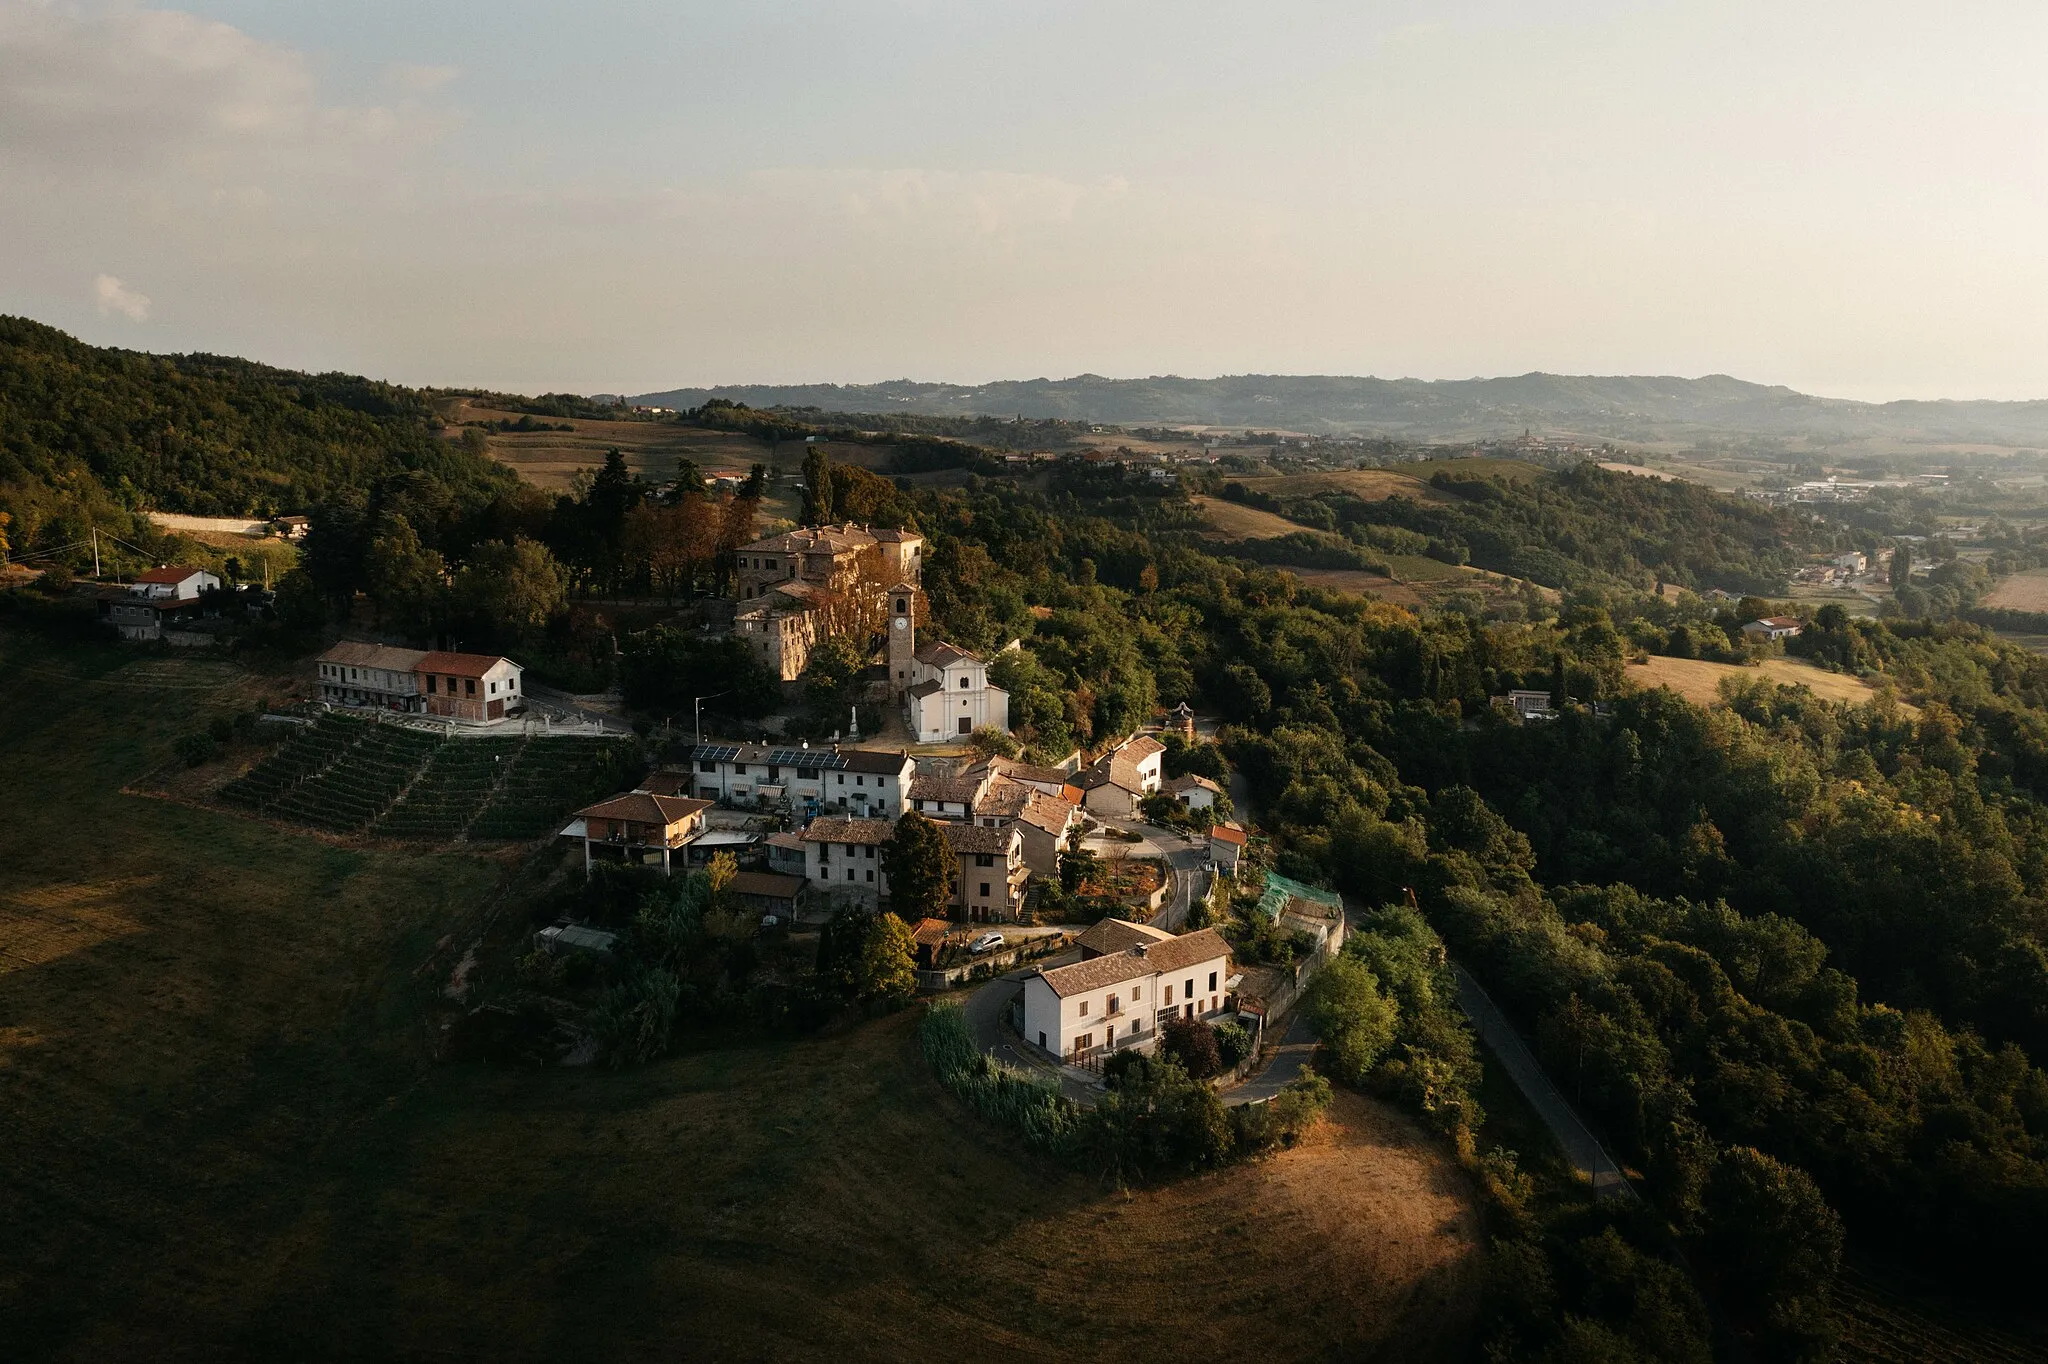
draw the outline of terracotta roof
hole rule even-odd
[[[1035,789],[1002,777],[995,777],[973,803],[973,813],[979,816],[1017,818],[1027,809],[1034,797],[1043,798],[1043,794]]]
[[[894,543],[912,541],[922,541],[924,537],[916,531],[884,529],[870,532],[876,541],[886,543]]]
[[[1106,918],[1099,921],[1076,939],[1074,944],[1087,952],[1102,954],[1123,952],[1141,943],[1151,943],[1173,938],[1170,932],[1147,925],[1113,918]]]
[[[948,920],[933,918],[922,918],[913,927],[913,938],[919,946],[935,946],[942,945],[954,930],[954,925]]]
[[[318,656],[317,661],[357,668],[374,668],[403,672],[414,672],[421,661],[429,656],[426,652],[389,646],[350,641],[344,641],[336,644]]]
[[[876,536],[860,528],[848,525],[800,529],[740,546],[740,552],[755,552],[796,554],[818,552],[840,553],[869,547],[878,542]]]
[[[1219,795],[1223,794],[1223,788],[1212,780],[1198,774],[1191,773],[1165,781],[1162,785],[1162,790],[1170,794],[1178,794],[1182,792],[1197,789],[1204,789]]]
[[[1230,952],[1229,943],[1214,929],[1204,929],[1161,942],[1145,950],[1145,959],[1163,973],[1182,969],[1220,957],[1228,959]]]
[[[1138,735],[1116,749],[1116,754],[1134,762],[1139,761],[1153,754],[1165,752],[1165,746],[1162,742],[1148,735]]]
[[[798,834],[791,832],[779,832],[767,836],[763,841],[766,846],[801,851],[804,842]]]
[[[1248,836],[1243,829],[1233,824],[1227,822],[1214,825],[1209,832],[1210,838],[1242,846],[1248,844]]]
[[[1032,797],[1019,817],[1024,822],[1056,835],[1064,835],[1070,826],[1078,807],[1069,801],[1034,790]]]
[[[650,793],[670,797],[681,797],[690,790],[693,784],[693,775],[688,772],[652,772],[644,778],[640,790]]]
[[[1104,955],[1065,966],[1043,970],[1038,974],[1057,995],[1063,997],[1154,975],[1158,969],[1133,950]]]
[[[858,818],[824,817],[814,820],[801,834],[803,841],[813,843],[837,843],[867,845],[878,845],[889,841],[895,830],[891,821]]]
[[[184,582],[194,576],[209,571],[204,569],[193,567],[166,566],[149,570],[137,576],[135,582],[139,584],[149,584],[172,585]]]
[[[794,899],[807,885],[803,878],[788,874],[752,871],[743,871],[736,874],[729,883],[729,889],[737,894],[777,899]]]
[[[913,801],[932,800],[972,806],[980,793],[982,782],[962,777],[919,774],[912,777],[909,794]]]
[[[949,643],[939,642],[917,650],[915,656],[917,661],[928,666],[943,667],[959,661],[982,662],[980,656]]]
[[[899,775],[907,758],[905,750],[873,750],[840,748],[837,755],[845,761],[844,771]]]
[[[1796,618],[1788,617],[1766,617],[1751,623],[1775,629],[1796,629],[1802,627],[1803,622]]]
[[[415,670],[425,673],[446,674],[468,677],[481,677],[501,662],[511,662],[502,656],[451,652],[430,652],[420,659]]]
[[[618,795],[576,812],[576,817],[619,820],[665,825],[679,821],[694,813],[710,808],[712,801],[658,795],[645,792],[635,792]]]
[[[990,828],[959,822],[942,822],[939,826],[955,853],[1008,854],[1017,835],[1012,828]]]

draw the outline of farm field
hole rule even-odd
[[[1427,473],[1418,476],[1406,470],[1421,468],[1420,464],[1402,466],[1402,470],[1384,469],[1357,469],[1281,475],[1236,475],[1230,480],[1242,483],[1248,488],[1278,496],[1312,496],[1325,492],[1346,492],[1370,502],[1398,495],[1422,502],[1448,502],[1452,496],[1426,484]]]
[[[1697,660],[1651,656],[1646,663],[1629,665],[1624,676],[1645,687],[1666,686],[1697,705],[1713,705],[1719,701],[1718,687],[1723,678],[1760,676],[1778,684],[1806,686],[1822,699],[1851,704],[1865,703],[1876,699],[1878,690],[1862,680],[1847,674],[1830,672],[1804,660],[1792,658],[1768,658],[1755,668]],[[1900,711],[1917,716],[1919,709],[1901,700]]]
[[[2000,580],[1982,600],[1980,604],[1986,608],[2048,613],[2048,569],[2037,568],[2014,573]]]
[[[14,798],[0,832],[0,1135],[10,1159],[0,1190],[0,1306],[10,1359],[674,1358],[1149,1357],[1162,1337],[1209,1357],[1258,1341],[1262,1359],[1456,1359],[1469,1349],[1484,1243],[1470,1188],[1442,1143],[1381,1106],[1347,1094],[1309,1142],[1272,1160],[1154,1189],[1120,1191],[1039,1163],[971,1116],[937,1085],[915,1049],[913,1010],[799,1040],[712,1036],[635,1072],[440,1064],[429,1055],[449,971],[494,904],[507,903],[492,941],[524,932],[519,873],[486,856],[345,846],[202,806],[120,793],[168,761],[175,737],[278,686],[220,663],[45,643],[0,631],[1,754]]]
[[[1196,495],[1189,499],[1200,508],[1220,539],[1236,541],[1270,538],[1305,532],[1307,528],[1278,515],[1261,509],[1209,496]]]

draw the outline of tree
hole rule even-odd
[[[885,911],[873,917],[864,937],[858,963],[857,994],[865,1001],[899,1004],[908,1001],[915,992],[915,936],[907,923],[892,912]]]
[[[1378,981],[1370,969],[1344,956],[1329,961],[1313,984],[1304,1003],[1307,1018],[1315,1028],[1336,1077],[1353,1086],[1360,1085],[1395,1038],[1399,1012],[1393,1001],[1380,993]]]
[[[1217,1074],[1223,1067],[1220,1051],[1214,1032],[1207,1023],[1200,1020],[1176,1016],[1167,1023],[1161,1032],[1161,1044],[1169,1055],[1183,1067],[1192,1079],[1203,1080]]]
[[[853,700],[867,662],[864,651],[851,639],[843,635],[833,635],[820,642],[810,653],[801,680],[806,702],[816,710],[835,710]]]
[[[1889,568],[1889,584],[1896,591],[1911,584],[1913,553],[1910,546],[1900,542],[1894,549]]]
[[[884,847],[883,868],[888,881],[891,904],[907,918],[945,917],[951,899],[956,860],[952,848],[937,824],[914,810],[900,816],[892,837]]]
[[[800,518],[806,525],[819,526],[833,521],[833,491],[831,466],[826,449],[822,444],[812,443],[807,447],[803,463],[804,492]]]
[[[529,637],[566,605],[566,573],[545,546],[521,538],[509,544],[494,540],[479,546],[456,578],[456,597],[469,621],[489,633],[515,639]]]
[[[1805,1171],[1749,1147],[1731,1147],[1720,1155],[1708,1180],[1702,1213],[1703,1241],[1720,1268],[1733,1305],[1761,1330],[1774,1358],[1821,1358],[1833,1336],[1827,1308],[1840,1261],[1843,1239],[1842,1222]]]
[[[984,726],[975,730],[970,737],[970,746],[977,755],[983,758],[995,757],[1016,758],[1020,751],[1020,746],[1012,736],[992,726]]]
[[[424,547],[410,522],[395,513],[382,517],[364,553],[363,572],[365,586],[377,607],[379,620],[412,635],[428,634],[441,611],[446,589],[446,566],[439,552]]]
[[[328,605],[328,614],[346,622],[356,592],[362,587],[363,561],[367,538],[367,508],[361,493],[350,491],[317,505],[311,513],[311,527],[304,543],[304,567]]]

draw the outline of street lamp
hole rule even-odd
[[[719,693],[709,694],[693,698],[693,708],[695,735],[695,742],[699,747],[702,743],[701,718],[701,701],[708,699],[714,699],[731,693],[732,688]]]

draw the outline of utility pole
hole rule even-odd
[[[92,530],[92,534],[94,561],[94,576],[97,581],[101,576],[101,565],[97,537],[96,525]]]
[[[706,699],[714,699],[731,693],[729,691],[701,696],[693,697],[693,705],[695,736],[695,744],[701,747],[702,741],[701,718],[701,702]]]

